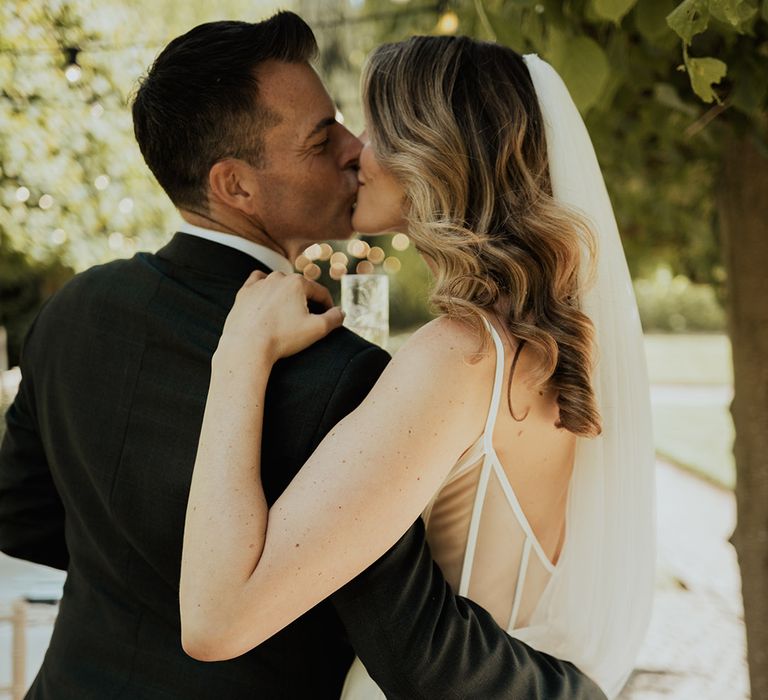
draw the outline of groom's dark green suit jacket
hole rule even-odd
[[[21,390],[7,414],[7,430],[0,452],[0,548],[9,555],[68,570],[63,598],[48,652],[28,697],[36,700],[287,699],[337,698],[355,649],[388,697],[408,699],[603,698],[596,686],[569,664],[537,652],[504,634],[482,608],[452,593],[430,556],[419,520],[387,554],[340,591],[253,651],[228,662],[202,663],[187,657],[180,646],[178,588],[185,509],[209,380],[209,363],[236,292],[252,270],[267,268],[242,252],[188,234],[178,234],[161,251],[99,266],[77,276],[44,307],[30,331],[23,350]],[[338,329],[310,348],[277,364],[268,385],[262,464],[263,483],[270,503],[282,492],[325,434],[363,399],[389,360],[388,354],[345,329]]]

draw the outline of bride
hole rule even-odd
[[[540,58],[464,37],[417,37],[375,49],[363,75],[363,97],[369,140],[361,153],[355,229],[367,233],[406,229],[435,276],[431,301],[441,314],[412,335],[390,363],[365,401],[329,433],[273,507],[267,508],[260,480],[260,445],[266,386],[274,363],[305,348],[343,322],[339,309],[308,314],[308,298],[331,306],[328,291],[298,275],[254,273],[238,294],[213,360],[211,383],[187,510],[180,596],[185,647],[204,660],[232,658],[253,648],[345,584],[385,552],[421,513],[434,557],[454,589],[484,606],[509,633],[538,649],[575,664],[615,698],[630,673],[649,619],[654,574],[653,461],[647,386],[640,325],[618,231],[588,133],[559,76]],[[383,697],[358,660],[347,678],[343,697],[353,700]]]

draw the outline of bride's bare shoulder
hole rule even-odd
[[[382,375],[374,392],[374,398],[392,401],[391,406],[399,406],[402,401],[419,406],[420,422],[438,421],[444,428],[448,421],[454,433],[451,438],[457,440],[463,450],[471,439],[481,430],[493,382],[494,363],[492,350],[483,349],[483,337],[467,323],[445,317],[439,317],[414,332],[394,356]]]
[[[409,362],[417,361],[426,362],[437,371],[458,372],[457,380],[463,377],[474,380],[481,374],[487,371],[487,365],[492,362],[492,349],[485,340],[484,334],[480,332],[467,321],[446,316],[440,316],[421,327],[413,333],[396,355]]]

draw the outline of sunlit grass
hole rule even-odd
[[[651,384],[661,384],[730,385],[732,381],[732,370],[729,338],[723,334],[646,334],[645,339],[646,353]]]

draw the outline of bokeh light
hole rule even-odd
[[[304,254],[311,261],[319,259],[322,253],[322,249],[320,245],[316,243],[312,245],[305,249]]]
[[[398,233],[393,236],[392,241],[392,246],[395,250],[400,251],[404,251],[409,248],[410,242],[410,238],[406,234],[402,233]]]
[[[347,273],[347,268],[346,264],[338,263],[333,263],[330,268],[329,274],[331,278],[338,281]]]
[[[94,185],[97,190],[103,191],[108,187],[110,183],[110,179],[108,175],[102,174],[97,177],[94,181]]]
[[[294,263],[295,268],[300,272],[304,272],[303,271],[307,266],[307,265],[311,264],[311,260],[304,254],[300,254],[296,259]]]
[[[372,263],[377,264],[381,263],[385,259],[386,255],[384,251],[381,247],[375,246],[370,249],[367,256],[368,260]]]
[[[69,83],[75,83],[79,81],[82,75],[82,71],[79,65],[75,64],[70,64],[65,70],[65,76]]]
[[[124,239],[122,232],[114,232],[109,235],[108,243],[109,247],[113,250],[119,250],[123,247]]]
[[[320,277],[321,273],[321,269],[316,263],[311,263],[304,268],[303,273],[305,277],[311,280],[316,280]]]
[[[457,14],[452,11],[446,11],[440,18],[438,22],[438,31],[443,34],[452,34],[456,32],[459,26],[459,19]]]
[[[367,242],[357,239],[349,242],[347,248],[348,253],[353,256],[359,258],[365,258],[370,250],[370,246]]]
[[[393,274],[399,272],[401,268],[401,262],[397,257],[390,256],[385,259],[383,263],[383,268],[387,273],[391,273]]]

